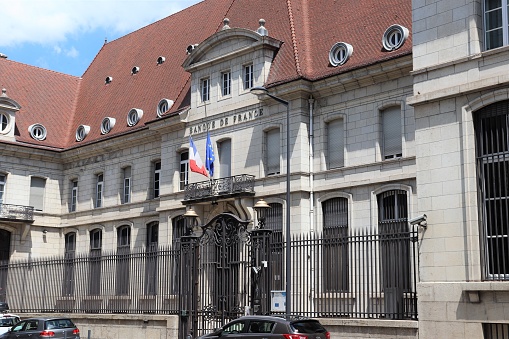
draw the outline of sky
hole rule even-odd
[[[114,40],[147,25],[197,3],[203,0],[1,0],[2,6],[0,13],[0,53],[7,55],[9,60],[15,61],[75,76],[81,76],[93,60],[105,42]]]

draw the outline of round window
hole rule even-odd
[[[159,103],[157,109],[157,116],[160,117],[165,113],[170,110],[174,103],[172,100],[164,99],[162,99]]]
[[[46,139],[47,132],[45,127],[41,124],[36,124],[29,126],[29,132],[31,136],[33,139],[41,141]]]
[[[76,133],[76,141],[80,142],[80,141],[84,140],[90,130],[90,127],[85,125],[81,125],[77,128]]]
[[[353,48],[351,45],[344,42],[338,42],[332,47],[329,53],[329,60],[331,65],[336,67],[337,66],[343,65],[349,59],[353,52]]]
[[[392,25],[385,31],[382,42],[385,49],[389,51],[395,50],[399,48],[403,45],[409,34],[409,30],[401,25]]]
[[[128,114],[127,119],[127,125],[131,127],[136,125],[139,121],[143,115],[143,111],[140,109],[132,108]]]
[[[114,126],[116,121],[116,119],[115,118],[107,117],[105,118],[104,118],[101,124],[101,134],[105,134],[109,133]]]

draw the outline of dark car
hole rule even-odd
[[[0,312],[4,312],[9,310],[9,307],[7,302],[0,301]]]
[[[282,317],[272,316],[245,316],[230,322],[212,333],[199,337],[199,339],[228,338],[232,338],[271,339],[330,339],[330,333],[317,320],[313,319],[298,317],[293,317],[288,320]]]
[[[15,325],[6,333],[0,335],[0,339],[20,339],[29,338],[33,339],[44,338],[55,338],[80,339],[80,331],[70,319],[57,317],[59,318],[32,318],[23,320]]]

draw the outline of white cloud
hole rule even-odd
[[[67,55],[65,56],[68,56],[72,58],[77,58],[79,55],[79,53],[77,49],[73,47],[69,48],[71,49],[66,50],[65,54]]]
[[[10,0],[2,6],[2,39],[0,39],[0,46],[13,46],[28,43],[36,43],[44,45],[51,45],[66,41],[68,36],[101,29],[112,31],[116,36],[125,34],[172,14],[202,0]],[[69,54],[78,53],[74,50],[65,51]]]

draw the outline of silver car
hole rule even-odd
[[[0,335],[0,339],[28,339],[51,338],[58,339],[56,338],[79,339],[80,337],[80,331],[70,319],[57,317],[58,318],[32,318],[23,320],[12,327],[4,334]]]

